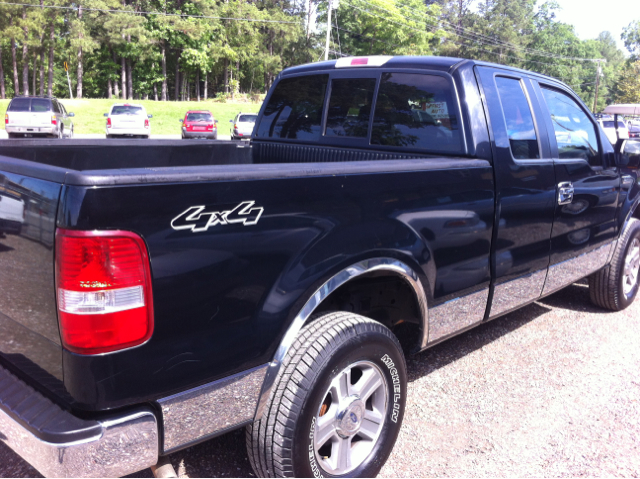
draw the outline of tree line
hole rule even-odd
[[[232,97],[241,92],[251,94],[266,92],[282,68],[324,58],[328,0],[19,0],[6,0],[0,7],[0,94],[3,98],[23,94],[55,95],[59,97],[182,100]],[[627,59],[609,32],[603,32],[594,40],[579,40],[572,26],[556,20],[557,4],[553,1],[537,4],[535,0],[341,0],[331,17],[329,59],[349,55],[441,55],[478,59],[529,69],[559,78],[570,85],[592,107],[598,94],[596,110],[620,98],[640,93],[636,86],[640,64],[636,64],[640,51],[640,21],[632,22],[622,34],[631,56]],[[63,66],[67,62],[69,78]]]

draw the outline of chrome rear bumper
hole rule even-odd
[[[159,452],[159,435],[157,419],[150,409],[142,408],[97,420],[86,420],[78,418],[58,406],[0,366],[0,439],[21,456],[46,477],[120,477],[146,468],[157,463]]]

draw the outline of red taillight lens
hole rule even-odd
[[[368,63],[368,58],[357,58],[351,60],[351,65],[367,65]]]
[[[149,119],[147,119],[149,118],[145,119],[144,127],[147,128],[149,128]]]
[[[107,128],[111,128],[112,124],[111,122],[111,118],[107,118]]]
[[[56,115],[52,115],[51,118],[51,124],[53,125],[57,125],[57,119]]]
[[[9,123],[9,119],[8,114],[5,114],[5,124],[8,124]]]
[[[148,340],[153,331],[153,315],[150,271],[146,247],[142,239],[134,233],[122,231],[106,231],[98,232],[76,231],[58,229],[56,236],[56,276],[59,319],[63,345],[66,349],[81,354],[96,354],[116,351],[141,344]]]

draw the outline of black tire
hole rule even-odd
[[[627,224],[616,245],[611,263],[589,277],[589,286],[590,298],[593,303],[606,309],[617,311],[627,308],[634,300],[637,295],[639,287],[637,267],[632,268],[636,272],[634,280],[629,281],[632,276],[625,275],[625,263],[629,255],[637,254],[637,247],[640,243],[640,221],[633,217]],[[628,289],[625,294],[625,284],[628,281]],[[637,260],[632,262],[637,264]]]
[[[400,344],[388,328],[372,320],[352,313],[334,312],[321,315],[303,328],[287,353],[273,387],[262,417],[247,427],[246,439],[249,458],[255,473],[262,477],[376,477],[392,450],[401,426],[405,406],[407,382],[405,361]],[[337,474],[335,470],[326,470],[333,459],[333,446],[326,445],[347,440],[349,452],[355,438],[366,439],[364,453],[355,461],[352,469],[343,474]],[[351,377],[351,394],[343,404],[356,404],[357,409],[340,409],[338,402],[327,406],[327,399],[332,402],[333,390],[329,387],[339,377]],[[326,416],[332,432],[331,440],[317,450],[314,444],[316,419],[320,433],[320,417],[333,411],[342,411],[342,421],[338,422],[334,413]],[[370,377],[370,371],[382,380],[373,393],[361,401],[355,393],[361,378]],[[377,436],[369,439],[361,435],[367,411],[378,415],[380,423],[375,425]],[[357,429],[347,438],[337,435],[337,424],[343,424],[346,418],[355,418],[352,425]],[[354,373],[362,364],[368,376],[363,373],[353,382]],[[373,400],[378,406],[379,414],[373,410]],[[356,449],[362,445],[354,443]],[[346,370],[350,376],[344,376]]]

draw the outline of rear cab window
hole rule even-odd
[[[404,73],[382,73],[379,91],[376,104],[371,139],[371,145],[377,145],[418,148],[433,152],[462,153],[464,148],[459,115],[451,85],[447,78],[430,74]]]
[[[276,86],[268,100],[256,131],[255,138],[293,140],[328,146],[339,146],[404,151],[417,150],[423,153],[439,153],[462,154],[466,151],[459,107],[452,79],[438,73],[422,73],[348,70],[329,74],[315,73],[282,79]]]
[[[8,111],[13,112],[29,112],[31,105],[31,98],[16,98],[11,101],[9,106]]]
[[[258,115],[240,115],[238,119],[238,122],[244,122],[255,123],[257,119]]]
[[[210,122],[213,121],[212,115],[209,113],[189,113],[187,116],[187,121],[206,121]]]
[[[7,111],[12,112],[48,112],[52,111],[52,101],[48,99],[40,98],[14,98],[11,102]]]
[[[322,116],[329,76],[328,74],[316,74],[289,78],[285,78],[280,81],[271,95],[269,101],[264,110],[263,115],[257,130],[257,136],[264,138],[316,141],[320,139]]]
[[[111,111],[111,115],[143,115],[144,111],[142,107],[138,106],[124,105],[119,106],[113,106]]]
[[[325,133],[326,136],[333,136],[367,138],[375,88],[377,80],[373,78],[348,78],[346,79],[333,79],[331,83],[331,94],[328,108]]]

